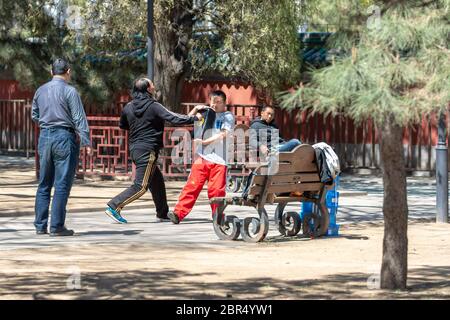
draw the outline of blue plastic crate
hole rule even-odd
[[[338,236],[339,234],[339,225],[337,224],[331,224],[330,222],[329,228],[328,228],[326,236]]]
[[[301,215],[304,214],[312,213],[314,209],[314,204],[311,202],[303,202],[301,207],[300,209],[300,213]]]
[[[337,208],[330,208],[329,211],[330,220],[330,224],[336,224],[336,220]]]
[[[337,176],[335,180],[334,186],[332,190],[327,191],[326,198],[326,205],[329,211],[330,220],[329,225],[326,236],[337,236],[339,233],[339,226],[336,222],[336,215],[338,210],[339,202],[339,192],[337,191],[339,184],[339,176]],[[314,203],[310,202],[303,202],[300,208],[300,212],[299,213],[302,221],[305,215],[310,214],[314,211]]]
[[[330,190],[327,192],[326,199],[326,205],[329,209],[332,208],[338,208],[339,191]]]

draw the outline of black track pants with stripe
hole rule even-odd
[[[164,180],[162,174],[157,165],[158,152],[153,151],[135,150],[131,152],[132,160],[136,167],[135,179],[133,185],[128,188],[112,199],[108,204],[108,206],[115,210],[119,211],[127,205],[143,196],[147,190],[151,191],[157,214],[158,217],[164,217],[167,215],[169,208],[168,208],[166,192]]]

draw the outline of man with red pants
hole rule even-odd
[[[185,218],[190,213],[206,181],[208,181],[208,198],[219,197],[225,196],[226,179],[227,171],[227,150],[226,145],[227,139],[233,131],[235,122],[234,115],[230,112],[226,110],[226,96],[224,92],[217,90],[210,93],[210,107],[216,112],[214,124],[209,138],[200,138],[194,137],[194,146],[198,146],[193,165],[187,182],[180,195],[174,210],[169,212],[168,216],[173,223],[177,224]],[[211,208],[214,214],[218,204],[212,204]]]

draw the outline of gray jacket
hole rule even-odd
[[[38,88],[34,96],[32,104],[32,117],[33,121],[38,122],[41,128],[62,127],[68,127],[73,129],[79,134],[82,146],[91,146],[90,139],[89,128],[86,116],[80,96],[74,87],[68,84],[61,78],[54,77],[52,80]]]

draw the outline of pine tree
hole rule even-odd
[[[282,105],[286,108],[312,109],[316,112],[327,114],[341,113],[357,121],[373,119],[378,127],[381,135],[381,154],[384,190],[383,206],[384,222],[383,256],[381,270],[381,287],[388,289],[405,289],[407,285],[407,254],[408,242],[407,233],[408,213],[405,164],[402,140],[403,126],[418,122],[422,115],[445,110],[450,100],[450,0],[381,1],[377,2],[365,1],[337,1],[328,2],[322,7],[316,2],[316,18],[322,22],[326,21],[336,26],[335,32],[327,44],[341,54],[332,57],[332,64],[320,70],[310,70],[311,81],[299,87],[293,94],[282,93]]]
[[[300,68],[299,49],[297,30],[300,12],[297,8],[295,0],[270,1],[258,0],[197,1],[191,0],[156,0],[155,5],[155,82],[160,100],[168,107],[175,110],[180,107],[181,90],[186,80],[195,80],[207,75],[219,75],[248,82],[269,93],[279,90],[285,85],[293,85],[298,78]],[[50,63],[55,56],[66,56],[73,62],[73,80],[85,101],[100,105],[115,100],[115,96],[130,85],[134,78],[146,72],[147,5],[145,0],[108,0],[98,1],[84,0],[12,1],[0,0],[0,64],[12,71],[22,86],[33,89],[48,79]]]

